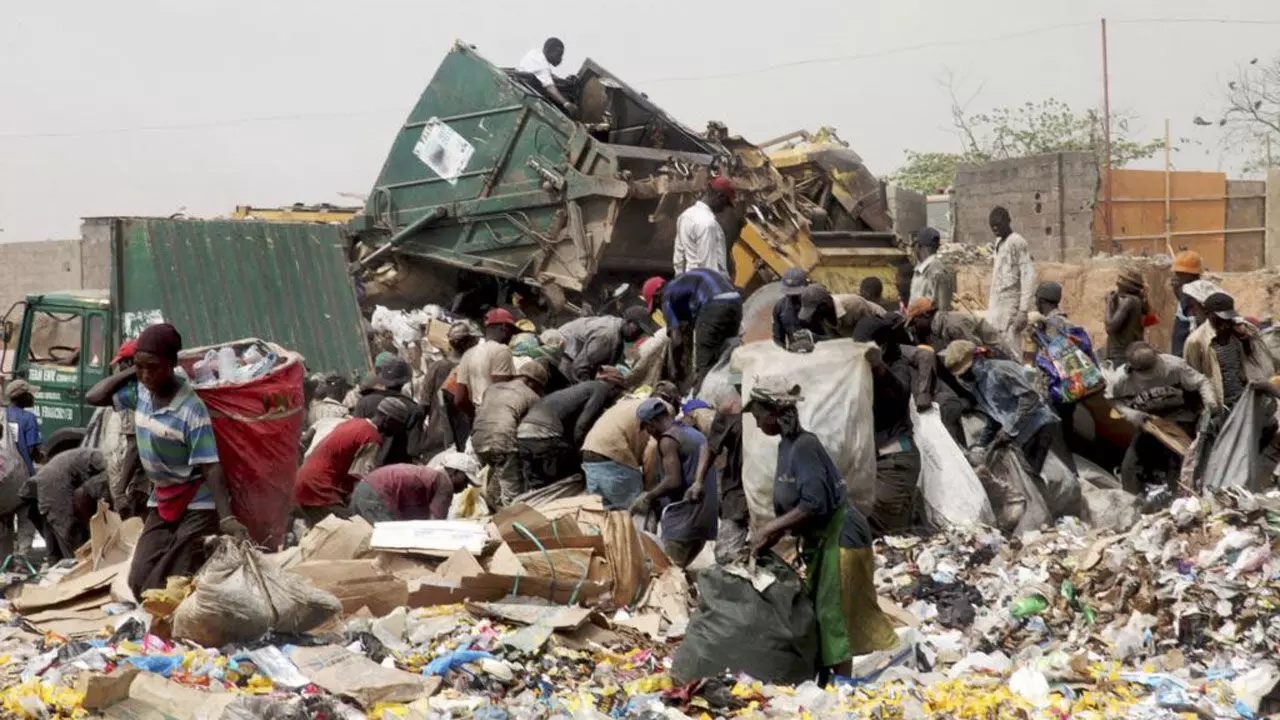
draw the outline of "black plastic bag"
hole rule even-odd
[[[681,684],[697,679],[717,676],[727,671],[745,673],[765,683],[797,684],[816,677],[819,656],[819,637],[814,607],[795,572],[788,567],[771,564],[767,568],[777,579],[760,593],[754,588],[751,581],[717,566],[701,571],[696,580],[699,596],[698,606],[690,621],[683,641],[675,653],[671,674]]]

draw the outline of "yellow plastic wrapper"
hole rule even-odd
[[[669,674],[662,673],[648,676],[628,683],[625,686],[627,693],[632,696],[641,695],[652,694],[668,690],[673,687],[673,682]]]
[[[170,576],[167,580],[166,587],[147,590],[142,593],[142,607],[150,613],[155,618],[170,618],[177,607],[194,589],[191,578],[183,576]]]
[[[69,687],[61,687],[34,679],[3,689],[3,709],[12,716],[26,720],[35,720],[39,718],[77,719],[90,717],[88,713],[83,707],[84,695]]]

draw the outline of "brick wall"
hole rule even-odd
[[[1099,174],[1094,155],[1086,152],[1067,152],[974,165],[961,165],[957,172],[955,188],[955,227],[953,241],[984,246],[994,241],[988,222],[989,211],[996,206],[1003,206],[1011,212],[1014,229],[1026,237],[1036,260],[1048,262],[1082,262],[1092,255],[1092,219],[1099,181]]]

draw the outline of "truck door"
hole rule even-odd
[[[85,313],[83,325],[84,335],[79,365],[79,389],[77,427],[87,426],[92,411],[84,406],[84,397],[88,390],[107,375],[110,370],[110,363],[115,349],[108,344],[108,318],[105,310],[90,310]]]
[[[83,396],[81,367],[85,355],[86,343],[84,309],[34,303],[27,307],[22,329],[23,337],[18,347],[25,350],[26,357],[15,358],[15,365],[20,368],[18,375],[23,375],[38,388],[33,411],[39,419],[42,434],[47,446],[54,433],[64,428],[84,427],[82,408]]]

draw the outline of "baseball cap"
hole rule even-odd
[[[792,296],[799,295],[809,282],[809,275],[803,268],[797,267],[788,267],[784,272],[782,276],[782,285],[784,295]]]
[[[656,276],[650,278],[643,283],[641,294],[647,305],[650,312],[654,309],[654,300],[658,292],[663,288],[666,283],[666,279]]]
[[[516,325],[515,316],[509,311],[504,308],[493,308],[487,312],[484,318],[484,326],[507,325]]]
[[[116,354],[109,364],[116,365],[134,358],[137,344],[135,339],[128,339],[120,346]]]
[[[633,306],[625,310],[622,317],[625,321],[634,323],[647,333],[652,333],[655,329],[653,321],[649,311],[645,308],[640,306]]]
[[[799,294],[801,303],[801,307],[797,314],[798,319],[802,322],[808,322],[825,301],[834,304],[834,300],[826,288],[818,284],[811,284],[803,288]]]
[[[407,362],[403,358],[395,357],[384,364],[376,373],[378,378],[389,387],[397,387],[402,386],[409,382],[412,378],[411,371]]]
[[[1235,310],[1234,300],[1231,295],[1224,292],[1216,292],[1209,296],[1203,303],[1205,311],[1222,319],[1229,320],[1235,320],[1241,317],[1239,313]]]
[[[31,384],[27,381],[23,379],[16,379],[11,381],[6,385],[5,392],[7,398],[11,400],[20,395],[25,394],[34,394],[40,390],[40,388]]]
[[[671,408],[661,398],[651,397],[644,400],[636,410],[636,418],[642,422],[651,421],[663,416],[671,414]]]
[[[733,180],[725,176],[717,176],[710,181],[709,188],[723,196],[732,204],[736,200],[737,186]]]
[[[962,340],[957,340],[950,343],[940,355],[946,368],[954,375],[961,375],[966,372],[972,367],[976,350],[976,345],[970,341]]]
[[[924,227],[917,235],[915,239],[915,245],[920,246],[938,248],[941,243],[941,238],[940,233],[937,229],[930,227]]]
[[[908,322],[912,321],[920,315],[932,312],[936,309],[934,302],[930,298],[924,297],[918,297],[911,300],[907,309],[906,318]]]

